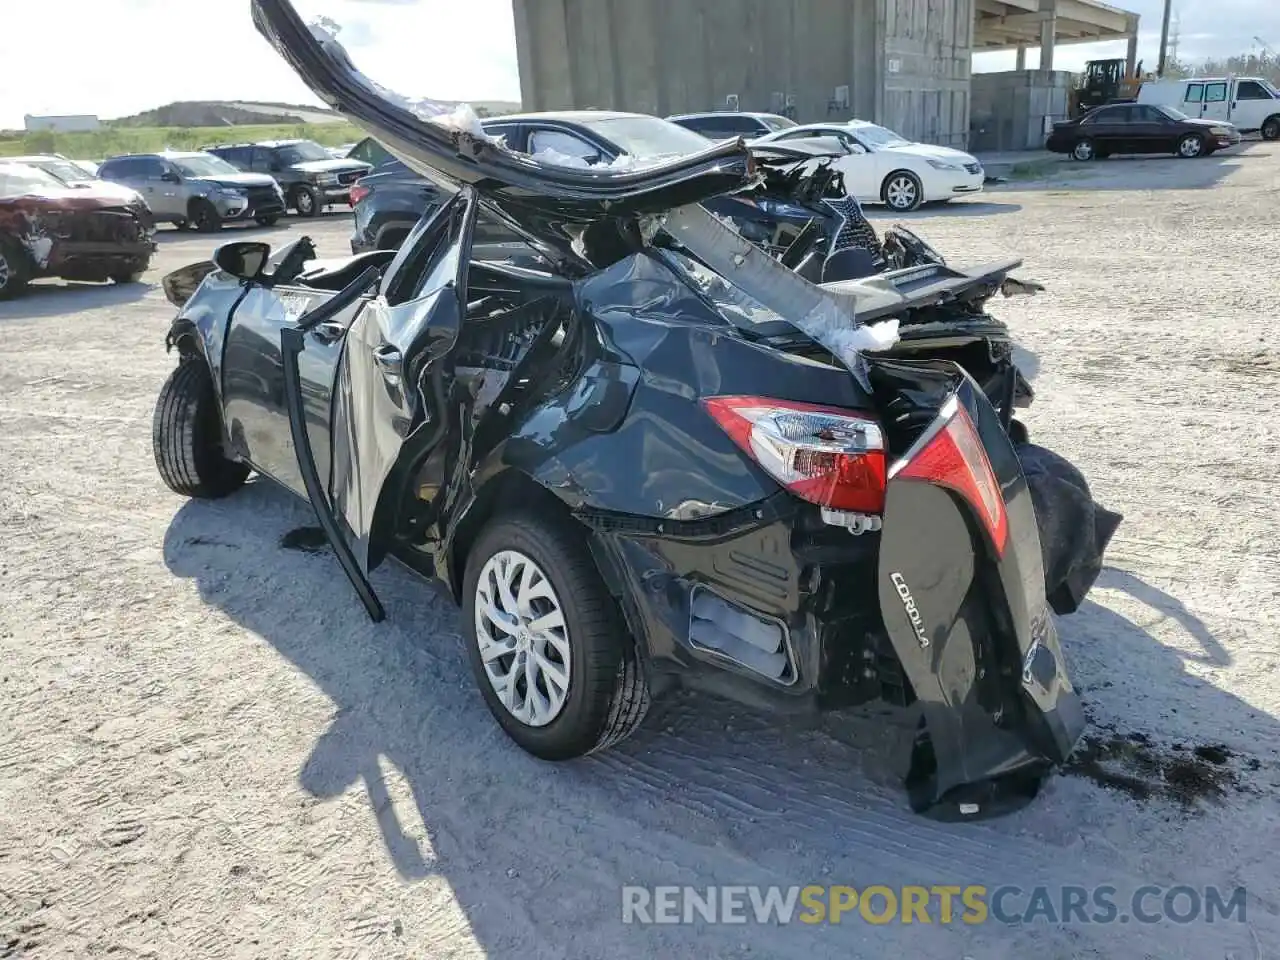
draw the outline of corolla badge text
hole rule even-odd
[[[924,628],[923,619],[912,596],[904,577],[898,571],[890,574],[890,579],[896,590],[903,604],[917,638],[922,648],[928,648],[930,642]]]

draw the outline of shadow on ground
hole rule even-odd
[[[21,294],[14,299],[0,302],[0,321],[67,315],[83,310],[119,306],[142,299],[158,285],[147,282],[117,284],[113,282],[99,283],[74,282],[52,279],[35,281]]]
[[[915,211],[906,213],[897,213],[884,206],[865,205],[864,212],[872,220],[899,220],[904,221],[925,220],[940,216],[951,217],[990,216],[1015,213],[1022,210],[1022,204],[1015,203],[980,200],[956,200],[948,202],[938,202],[925,204]]]
[[[595,757],[557,765],[537,761],[515,747],[491,719],[470,675],[453,605],[394,563],[372,577],[389,613],[385,623],[369,624],[330,552],[300,530],[316,524],[309,506],[262,480],[223,502],[187,502],[172,519],[163,550],[170,571],[193,582],[204,600],[271,645],[333,700],[335,715],[297,776],[302,789],[316,798],[334,798],[357,786],[365,792],[392,866],[407,881],[433,874],[446,877],[477,941],[490,958],[709,956],[757,956],[849,957],[881,954],[865,924],[809,928],[757,926],[636,927],[620,921],[620,884],[841,883],[821,877],[857,877],[862,883],[1000,882],[1045,882],[1065,869],[1080,884],[1089,864],[1062,854],[1087,827],[1076,807],[1053,801],[1055,786],[1026,810],[1002,820],[960,825],[935,824],[910,814],[895,772],[897,736],[907,728],[873,712],[834,715],[821,726],[788,722],[705,698],[681,694],[656,706],[644,728],[621,746]],[[1137,625],[1093,603],[1062,623],[1070,657],[1080,666],[1081,685],[1109,730],[1127,730],[1125,697],[1156,699],[1169,710],[1201,714],[1226,730],[1265,722],[1247,704],[1213,687],[1188,685],[1181,659]],[[906,932],[919,955],[956,955],[961,946],[994,957],[1015,957],[1054,936],[1046,927],[1019,929],[996,925],[983,929],[916,925]],[[1227,657],[1220,644],[1180,604],[1129,574],[1109,570],[1106,581],[1180,617],[1212,658]],[[401,773],[412,791],[414,805],[394,804],[379,763],[384,761]],[[1160,730],[1137,731],[1154,741]]]

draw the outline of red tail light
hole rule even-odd
[[[357,182],[350,189],[350,204],[354,206],[366,197],[370,192],[370,188]]]
[[[743,451],[785,488],[802,499],[835,510],[880,514],[885,502],[886,464],[882,431],[876,419],[847,409],[751,396],[719,396],[703,400],[707,411]]]
[[[927,439],[917,452],[911,453],[893,467],[890,477],[925,481],[952,490],[964,498],[973,508],[985,526],[998,555],[1002,555],[1007,542],[1008,524],[1003,495],[975,426],[965,410],[953,396],[940,412],[941,427]]]

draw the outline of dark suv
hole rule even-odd
[[[325,206],[337,203],[349,203],[351,185],[371,170],[371,165],[355,159],[334,159],[323,146],[312,141],[297,139],[225,145],[210,147],[208,152],[220,157],[241,170],[267,174],[275,178],[285,193],[287,205],[303,217],[315,217]]]

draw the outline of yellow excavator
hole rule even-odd
[[[1078,75],[1069,96],[1069,117],[1074,119],[1105,103],[1135,99],[1142,82],[1154,79],[1154,74],[1143,74],[1141,60],[1132,74],[1126,73],[1126,60],[1121,58],[1088,61],[1082,74]]]

